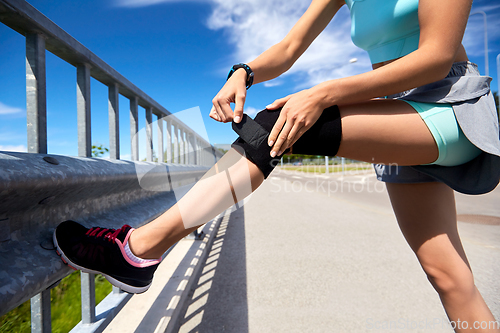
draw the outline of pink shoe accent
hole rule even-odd
[[[119,239],[115,239],[116,243],[119,247],[122,254],[122,255],[129,264],[135,267],[142,268],[147,267],[158,264],[161,262],[161,258],[159,259],[153,260],[155,259],[148,260],[148,262],[141,263],[137,263],[131,260],[127,254],[124,248],[124,244],[126,244],[127,243],[131,233],[136,229],[131,228],[125,238],[123,244]]]

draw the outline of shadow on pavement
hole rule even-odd
[[[234,332],[245,333],[249,331],[248,322],[247,283],[245,237],[244,211],[243,207],[232,213],[222,221],[207,258],[196,282],[180,315],[179,326],[175,332]]]

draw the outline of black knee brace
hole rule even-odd
[[[240,123],[232,123],[233,129],[240,137],[232,144],[232,147],[238,149],[240,146],[244,151],[246,157],[255,164],[263,173],[266,179],[279,162],[282,156],[290,150],[288,148],[283,154],[274,158],[270,157],[271,147],[268,146],[267,140],[271,130],[278,118],[281,110],[281,108],[277,110],[264,110],[258,113],[254,119],[251,118],[244,114]],[[337,106],[333,106],[324,110],[322,114],[315,124],[298,139],[292,148],[292,153],[297,154],[336,156],[341,140],[341,120],[339,110]]]

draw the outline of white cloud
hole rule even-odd
[[[7,114],[12,114],[21,113],[25,112],[25,110],[21,108],[13,107],[7,105],[1,102],[0,103],[0,115]]]
[[[482,14],[474,14],[469,17],[468,24],[464,36],[463,43],[469,56],[484,56],[484,19]],[[485,12],[487,16],[487,20],[488,48],[490,53],[494,51],[497,53],[499,52],[498,43],[492,43],[500,39],[500,5],[496,5],[489,5],[473,7],[470,13]]]
[[[244,107],[244,112],[249,116],[253,118],[258,112],[262,110],[263,109],[258,109],[253,107],[247,106]]]
[[[279,78],[275,78],[277,79],[270,80],[263,83],[265,87],[273,87],[281,85],[285,82]]]
[[[115,0],[118,6],[127,7],[135,7],[182,2],[202,2],[212,4],[212,10],[207,20],[208,28],[222,31],[225,37],[234,47],[234,51],[231,57],[230,62],[247,62],[252,60],[271,46],[280,41],[286,35],[308,7],[310,0]],[[290,83],[296,89],[306,88],[324,81],[357,74],[371,70],[371,66],[367,53],[354,45],[350,38],[350,18],[348,10],[345,5],[337,14],[329,25],[287,73],[277,79],[264,83],[265,87],[271,87]],[[484,56],[483,25],[483,19],[481,15],[472,15],[469,21],[463,41],[465,47],[470,56]],[[490,42],[500,39],[500,5],[485,1],[480,1],[473,7],[472,12],[482,11],[487,12],[489,48],[490,53],[498,51],[498,45]],[[221,71],[225,73],[231,64],[227,63]],[[353,64],[348,63],[351,58],[358,58],[357,62]]]
[[[27,152],[27,147],[24,145],[0,145],[0,151],[4,151],[21,152]]]
[[[227,39],[235,47],[231,62],[247,62],[252,60],[271,46],[282,40],[302,15],[310,4],[310,0],[182,0],[186,1],[212,3],[212,11],[207,21],[208,28],[215,30],[222,30]],[[326,80],[357,74],[372,69],[367,55],[353,44],[350,38],[350,19],[348,9],[344,6],[332,21],[330,25],[313,43],[310,47],[288,72],[284,74],[282,78],[265,84],[266,88],[291,82],[295,88],[305,88]],[[123,7],[136,7],[179,2],[180,0],[115,0],[117,5]],[[354,65],[349,64],[348,60],[355,57],[361,59]],[[231,64],[224,64],[225,73]]]
[[[216,30],[223,29],[229,41],[235,45],[234,61],[248,62],[256,57],[268,48],[281,40],[305,11],[310,2],[306,0],[212,0],[214,4],[213,11],[208,21],[209,28]],[[372,69],[367,55],[353,44],[350,38],[350,19],[348,11],[344,6],[325,30],[313,43],[310,47],[284,76],[294,81],[296,88],[305,88],[327,80],[360,73]],[[349,59],[356,57],[360,59],[355,65],[349,64]],[[270,86],[283,84],[283,79],[265,85]]]

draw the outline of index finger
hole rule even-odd
[[[246,97],[246,90],[242,93],[238,93],[235,98],[234,118],[234,122],[237,123],[241,121],[243,114],[244,105]]]
[[[284,113],[282,109],[279,116],[270,133],[268,139],[268,145],[272,147],[274,143],[275,143],[279,133],[280,133],[286,121],[286,113],[285,111]]]

